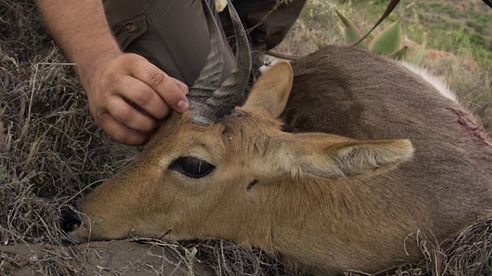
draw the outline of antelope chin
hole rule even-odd
[[[75,230],[68,233],[69,237],[70,237],[72,242],[79,244],[88,242],[93,239],[90,239],[90,233],[86,226],[84,225],[81,226]]]
[[[196,239],[196,236],[188,235],[190,234],[173,233],[170,229],[166,235],[161,238],[163,238],[167,240],[177,241],[188,240]]]
[[[129,227],[119,227],[108,225],[106,225],[103,221],[98,223],[93,223],[91,224],[84,220],[82,223],[82,225],[75,230],[68,233],[73,240],[78,243],[85,243],[90,241],[113,240],[117,240],[124,239],[132,235],[133,229]]]

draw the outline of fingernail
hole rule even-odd
[[[177,105],[181,112],[185,112],[189,107],[189,105],[188,101],[184,100],[180,100]]]
[[[189,92],[189,88],[188,85],[187,85],[183,82],[179,81],[182,85],[182,86],[184,89],[185,94],[187,94]]]

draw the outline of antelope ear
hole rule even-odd
[[[264,72],[254,85],[249,97],[244,106],[245,109],[254,112],[259,112],[272,117],[273,118],[278,118],[284,109],[290,94],[292,88],[293,76],[293,70],[290,64],[286,62],[279,62],[271,67],[268,71]]]
[[[292,173],[308,174],[328,178],[351,177],[373,174],[385,171],[394,168],[400,163],[409,159],[413,156],[414,149],[410,141],[405,139],[397,140],[376,140],[362,141],[324,134],[296,134],[296,139],[295,146],[290,149],[292,156],[296,156],[295,160],[291,159],[294,164],[291,168]]]

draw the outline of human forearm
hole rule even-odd
[[[67,57],[77,64],[77,68],[81,82],[87,94],[89,103],[89,109],[94,118],[111,137],[120,142],[128,144],[141,144],[146,140],[153,129],[158,126],[158,122],[166,117],[172,109],[183,113],[189,106],[186,98],[187,86],[178,80],[171,77],[141,56],[122,52],[110,31],[105,15],[101,0],[36,0],[44,19],[45,24],[53,37],[63,49]]]
[[[105,17],[103,6],[101,0],[36,0],[38,6],[42,14],[44,23],[53,37],[63,49],[68,59],[78,64],[79,71],[87,71],[101,59],[107,58],[121,53],[118,45],[112,35]]]

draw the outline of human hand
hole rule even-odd
[[[80,78],[88,96],[90,112],[97,123],[104,129],[106,133],[119,142],[130,145],[140,145],[147,141],[152,130],[158,126],[159,121],[167,117],[172,109],[182,113],[190,107],[186,97],[189,88],[180,81],[171,77],[143,57],[135,54],[116,53],[91,64],[91,66],[79,69]]]

